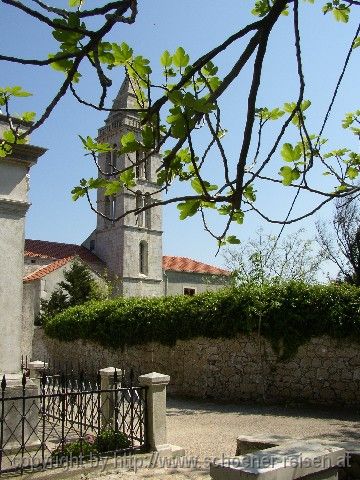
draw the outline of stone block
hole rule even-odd
[[[287,443],[281,446],[255,452],[254,453],[229,459],[224,459],[220,462],[210,464],[210,475],[213,480],[240,480],[244,479],[275,480],[294,480],[304,478],[308,480],[337,480],[339,467],[342,467],[345,463],[345,450],[334,446],[327,446],[317,443],[308,443],[301,441]]]

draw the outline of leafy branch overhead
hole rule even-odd
[[[0,105],[4,107],[9,126],[0,143],[0,155],[8,155],[15,145],[26,141],[27,135],[42,125],[65,94],[70,93],[81,103],[100,111],[115,111],[106,106],[107,93],[112,84],[111,73],[113,69],[122,69],[136,98],[133,108],[114,110],[120,112],[125,110],[139,117],[139,128],[122,136],[115,145],[86,137],[80,137],[85,150],[100,170],[99,178],[82,179],[72,192],[74,200],[84,196],[91,202],[89,192],[93,189],[104,188],[105,195],[112,196],[124,190],[134,191],[137,185],[136,169],[155,155],[161,155],[161,163],[156,173],[157,189],[151,202],[134,208],[111,220],[116,221],[126,215],[140,213],[144,210],[176,202],[181,220],[200,214],[206,230],[220,243],[238,243],[237,237],[228,233],[232,223],[242,224],[246,215],[253,211],[268,221],[281,224],[292,223],[310,215],[332,199],[357,194],[360,157],[358,153],[341,145],[335,150],[327,149],[327,140],[323,134],[351,56],[360,45],[360,26],[348,41],[348,49],[343,68],[324,119],[317,133],[309,131],[306,118],[312,102],[305,98],[305,82],[302,53],[302,34],[299,10],[303,8],[319,8],[313,0],[257,0],[252,3],[253,22],[241,27],[232,35],[197,59],[192,59],[182,45],[173,51],[159,52],[159,63],[153,64],[125,42],[115,43],[108,41],[108,35],[118,24],[129,25],[135,23],[140,6],[136,0],[113,1],[87,11],[84,1],[70,0],[68,10],[34,0],[32,8],[16,0],[0,0],[5,5],[20,10],[39,22],[48,26],[51,34],[58,44],[58,49],[44,59],[29,59],[0,55],[0,61],[37,66],[50,66],[64,75],[64,81],[49,104],[35,121],[33,112],[26,112],[19,116],[26,128],[12,120],[10,105],[13,98],[30,95],[17,86],[0,88]],[[298,87],[298,96],[281,105],[259,106],[258,99],[265,59],[271,54],[268,44],[278,23],[284,15],[292,30]],[[245,69],[251,68],[253,73],[248,92],[244,92],[247,102],[239,151],[235,156],[226,152],[226,130],[222,123],[221,98]],[[264,213],[257,205],[257,193],[263,182],[295,189],[295,198],[285,219],[275,219]],[[332,15],[336,21],[346,24],[360,5],[358,0],[333,0],[320,5],[325,15]],[[99,91],[97,104],[82,98],[77,90],[85,64],[90,65],[98,81]],[[293,207],[300,194],[306,190],[319,198],[316,207],[296,217],[292,216]],[[354,112],[345,113],[342,127],[356,136],[360,136],[360,112],[355,105]],[[240,56],[223,72],[216,65],[228,49],[236,44]],[[123,158],[122,167],[113,164],[110,171],[101,171],[98,157],[107,154]],[[224,229],[214,233],[209,226],[207,214],[209,210],[224,216]],[[320,170],[324,175],[332,177],[332,186],[322,190],[312,173]],[[171,185],[177,181],[186,185],[187,193],[181,196],[172,195]],[[263,137],[272,134],[271,146],[264,146]],[[270,164],[279,173],[270,175],[268,171]],[[153,80],[160,72],[163,80],[157,83]],[[165,198],[161,199],[160,192],[166,192]]]

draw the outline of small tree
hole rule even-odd
[[[359,204],[357,198],[349,198],[336,200],[334,214],[332,224],[332,232],[328,229],[324,222],[317,221],[317,240],[326,259],[332,261],[339,269],[338,280],[347,282],[355,285],[360,286],[360,217]]]
[[[48,300],[41,300],[41,305],[40,312],[35,321],[37,325],[41,325],[53,316],[68,308],[76,305],[80,305],[90,300],[97,300],[104,299],[107,295],[106,288],[102,289],[92,276],[89,267],[78,261],[74,261],[70,269],[64,272],[64,276],[65,280],[60,282]]]
[[[226,249],[224,256],[227,267],[233,272],[233,276],[235,283],[257,283],[262,284],[270,282],[278,282],[284,280],[294,280],[303,281],[307,283],[312,283],[316,282],[317,278],[323,258],[314,252],[314,241],[302,238],[305,229],[301,229],[296,232],[281,239],[274,235],[266,234],[261,229],[256,232],[256,237],[248,239],[247,242],[237,247]]]

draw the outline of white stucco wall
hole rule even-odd
[[[175,295],[184,295],[184,288],[194,288],[198,294],[207,291],[215,291],[225,287],[229,284],[229,277],[214,275],[210,275],[195,273],[182,272],[170,271],[166,271],[164,275],[164,294],[168,296]]]

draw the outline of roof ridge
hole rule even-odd
[[[36,270],[23,277],[23,282],[28,282],[39,279],[48,274],[67,264],[68,262],[76,257],[76,255],[71,255],[73,256],[64,257],[60,259],[57,259],[49,264],[42,266]]]

